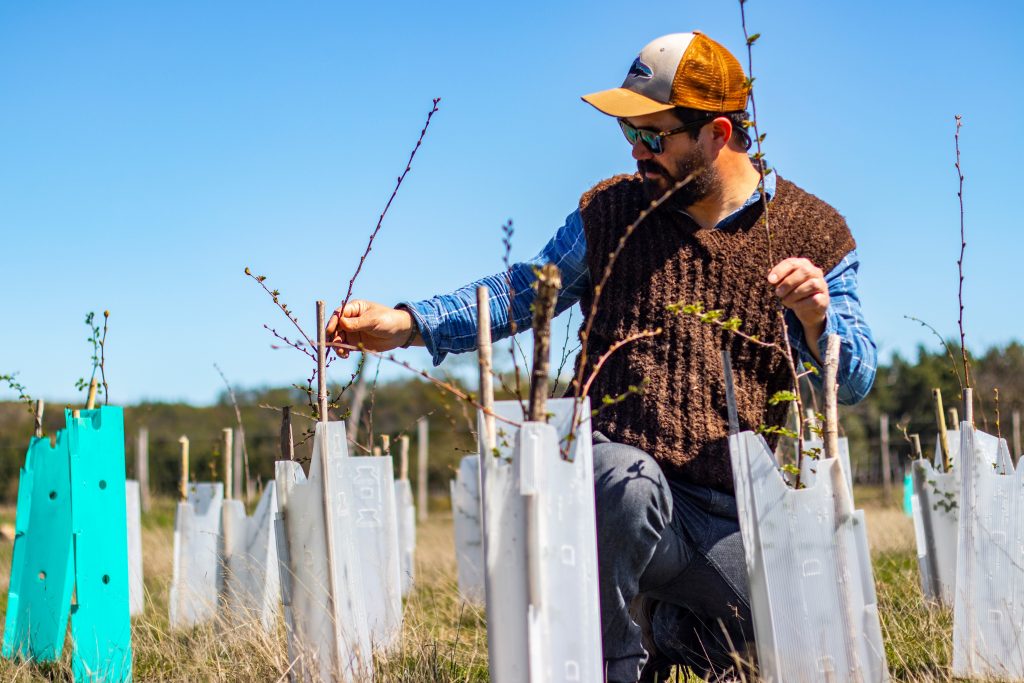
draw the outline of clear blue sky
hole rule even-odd
[[[222,389],[214,361],[239,385],[286,384],[308,375],[308,360],[292,350],[274,351],[261,323],[288,324],[242,270],[265,273],[307,324],[316,298],[338,302],[435,95],[444,100],[357,284],[357,295],[389,303],[451,289],[501,266],[500,226],[509,217],[516,223],[513,257],[528,258],[549,238],[591,183],[634,167],[617,125],[578,100],[583,93],[618,85],[640,46],[661,34],[699,28],[738,53],[743,46],[737,2],[691,2],[192,2],[2,3],[0,12],[0,285],[5,295],[0,335],[0,373],[17,370],[31,393],[58,401],[74,397],[73,382],[90,369],[84,312],[112,310],[108,371],[114,401],[127,403],[144,397],[208,402]],[[1024,3],[749,1],[748,25],[763,36],[754,51],[757,100],[769,160],[784,175],[833,204],[846,216],[859,243],[863,304],[884,356],[935,340],[903,314],[925,318],[947,336],[955,335],[959,213],[953,164],[953,114],[962,113],[968,244],[966,289],[968,344],[977,349],[1019,337],[1024,289],[1019,274],[1024,242],[1014,199],[1019,158]],[[407,352],[410,362],[428,365],[425,352]],[[335,364],[333,379],[341,379],[347,365]]]

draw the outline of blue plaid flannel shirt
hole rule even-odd
[[[578,209],[567,217],[565,224],[534,258],[512,266],[511,273],[500,273],[486,277],[446,294],[415,302],[402,302],[412,315],[436,366],[449,354],[475,350],[477,329],[476,290],[479,285],[486,285],[490,292],[489,306],[494,341],[510,335],[509,304],[510,290],[513,294],[511,310],[518,330],[530,329],[534,291],[531,286],[535,279],[533,268],[549,262],[555,263],[561,271],[563,285],[556,304],[556,316],[572,307],[591,284],[586,259],[586,241],[581,217]],[[825,329],[818,343],[820,356],[824,359],[827,336],[837,333],[841,339],[840,367],[838,372],[839,402],[852,405],[864,398],[872,386],[877,366],[877,349],[870,330],[864,318],[857,290],[858,254],[853,249],[826,276],[830,297]],[[799,361],[819,365],[810,354],[801,325],[793,312],[786,309],[790,342]],[[718,227],[724,227],[749,205],[760,200],[760,190],[756,190],[742,207],[719,222]],[[775,173],[766,177],[766,193],[770,201],[775,192]],[[811,375],[814,381],[820,384],[820,375]]]

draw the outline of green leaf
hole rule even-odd
[[[787,390],[781,390],[772,395],[768,400],[769,405],[773,406],[785,402],[792,402],[797,400],[797,396],[793,391]]]

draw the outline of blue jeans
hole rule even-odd
[[[602,632],[607,681],[611,683],[636,683],[648,656],[641,642],[641,629],[630,616],[629,605],[638,595],[655,601],[650,620],[651,634],[659,660],[691,667],[698,674],[709,678],[725,674],[735,662],[735,653],[747,660],[753,653],[753,626],[750,615],[748,581],[734,497],[719,491],[679,481],[668,481],[657,463],[649,454],[630,446],[610,442],[602,434],[594,432],[594,463]]]

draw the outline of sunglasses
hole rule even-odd
[[[667,131],[656,131],[635,127],[627,121],[620,118],[618,122],[623,133],[629,143],[634,146],[639,139],[650,152],[657,155],[664,152],[664,139],[690,129],[699,128],[713,120],[713,118],[702,119],[685,124],[677,128]]]

